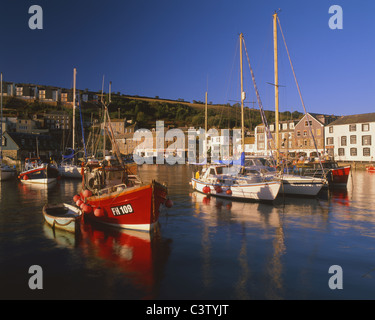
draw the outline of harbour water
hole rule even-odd
[[[187,165],[144,165],[139,168],[141,178],[145,181],[152,179],[168,183],[170,197],[175,204],[171,209],[163,208],[159,220],[160,226],[153,234],[105,228],[85,222],[82,233],[76,236],[63,232],[54,231],[44,223],[42,208],[45,203],[71,202],[73,197],[80,189],[80,180],[62,180],[48,189],[24,185],[17,180],[0,182],[0,299],[172,299],[221,299],[225,300],[270,299],[375,299],[375,175],[362,171],[353,171],[346,190],[321,193],[318,198],[279,197],[274,204],[231,202],[193,193],[189,185],[192,169]],[[40,266],[43,271],[43,289],[31,290],[28,283],[31,276],[28,269],[34,265]],[[331,289],[328,282],[334,274],[328,272],[332,265],[341,266],[343,289]]]

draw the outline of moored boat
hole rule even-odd
[[[375,173],[375,166],[371,165],[367,166],[366,167],[366,171],[370,173]]]
[[[30,158],[32,159],[27,158],[25,161],[25,170],[20,173],[18,177],[22,183],[31,184],[48,184],[58,181],[56,180],[60,177],[58,169],[54,165],[47,163],[43,163],[37,158]]]
[[[52,228],[56,228],[64,230],[71,232],[75,232],[79,230],[79,226],[82,215],[81,209],[75,207],[75,206],[64,203],[54,205],[50,204],[46,204],[43,208],[43,215],[46,221]]]
[[[81,208],[85,216],[98,222],[120,228],[149,231],[157,224],[160,212],[160,206],[164,204],[169,207],[170,202],[167,198],[167,187],[153,180],[151,183],[144,184],[134,175],[128,170],[126,165],[120,165],[115,163],[107,165],[103,164],[99,167],[85,166],[83,172],[83,183],[82,192],[74,197],[77,206]]]
[[[310,176],[315,177],[326,178],[328,182],[328,186],[332,188],[339,187],[346,187],[350,173],[351,169],[351,165],[345,166],[339,166],[336,161],[329,160],[319,162],[297,163],[297,170],[302,173],[302,175]]]
[[[238,173],[231,173],[227,166],[219,165],[212,165],[204,168],[202,174],[196,173],[195,176],[191,180],[191,184],[194,190],[203,193],[218,197],[236,200],[251,201],[274,201],[279,192],[281,184],[281,180],[271,179],[265,179],[258,173],[248,173],[243,175]]]

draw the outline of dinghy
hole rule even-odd
[[[74,206],[67,204],[64,203],[60,204],[46,204],[43,208],[43,213],[45,220],[52,228],[56,228],[65,230],[71,232],[77,232],[78,228],[82,215],[82,213],[80,209]]]

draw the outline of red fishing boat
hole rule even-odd
[[[346,187],[347,183],[350,173],[351,167],[350,165],[346,166],[339,166],[337,162],[329,160],[325,160],[320,163],[318,161],[305,163],[301,164],[297,164],[297,169],[302,169],[302,173],[303,175],[319,177],[323,177],[325,176],[327,180],[330,187]],[[324,171],[322,171],[322,166]]]
[[[370,173],[375,173],[375,169],[374,165],[368,165],[370,166],[366,166],[366,171]]]
[[[163,203],[166,207],[170,207],[172,203],[167,197],[167,187],[164,185],[155,181],[148,183],[144,183],[137,177],[137,164],[124,164],[113,133],[107,107],[105,107],[104,119],[105,131],[108,131],[114,153],[114,155],[107,156],[100,162],[87,161],[81,168],[82,180],[82,190],[80,195],[75,195],[73,199],[82,210],[85,218],[88,218],[104,224],[122,228],[149,231],[157,224],[160,212],[160,207]]]

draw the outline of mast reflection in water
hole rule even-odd
[[[233,299],[373,299],[375,261],[373,257],[375,232],[375,210],[372,205],[375,199],[375,175],[360,171],[353,171],[346,190],[325,191],[316,198],[279,197],[273,204],[232,202],[193,192],[189,185],[193,167],[186,165],[143,165],[138,168],[142,179],[146,182],[152,179],[167,182],[170,196],[175,205],[170,209],[162,209],[159,221],[159,227],[154,233],[134,232],[100,226],[85,221],[79,234],[75,235],[60,231],[54,231],[44,223],[41,209],[45,203],[72,202],[72,197],[80,191],[80,181],[62,180],[52,187],[39,189],[23,185],[16,180],[0,182],[0,299]],[[28,286],[28,268],[33,265],[40,265],[43,270],[43,290],[30,290]],[[344,275],[343,282],[344,290],[332,290],[327,286],[331,275],[328,271],[331,265],[341,265]]]

